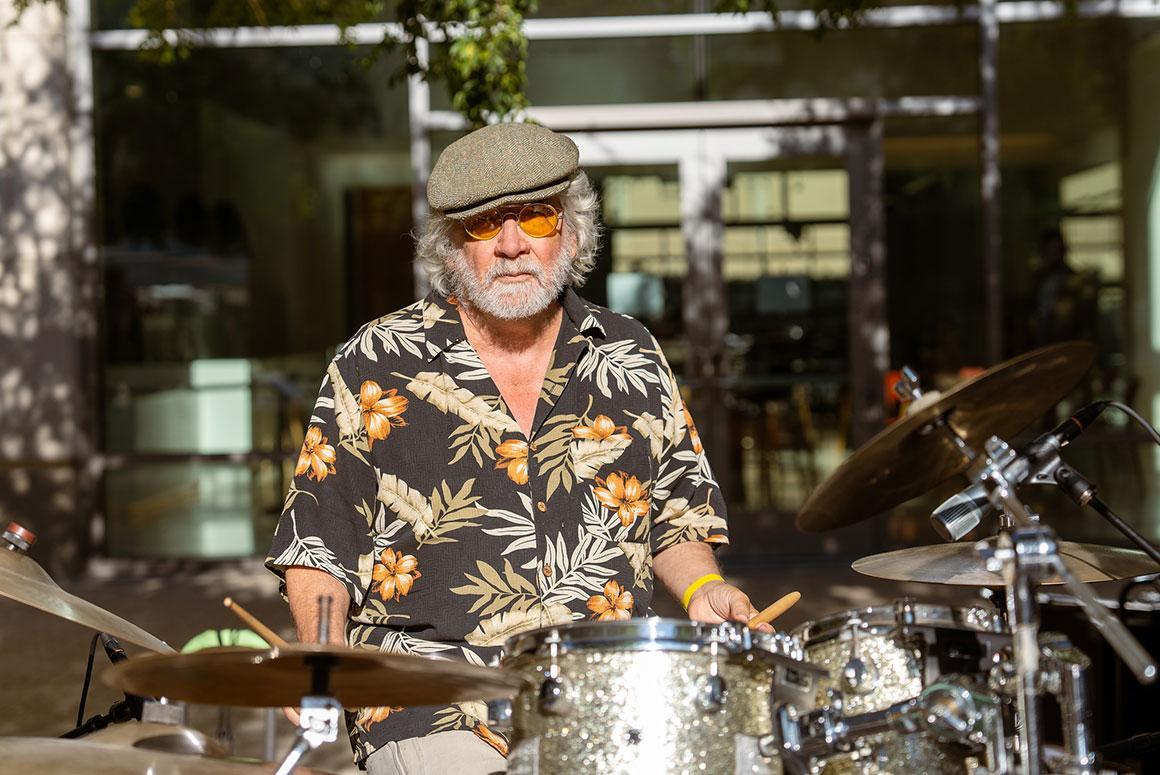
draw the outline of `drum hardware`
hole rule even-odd
[[[170,646],[139,627],[79,597],[69,594],[59,587],[42,567],[26,553],[35,542],[35,533],[11,521],[0,537],[0,594],[14,600],[91,629],[160,654],[176,654]]]
[[[1054,429],[1036,438],[1018,454],[1010,449],[1002,460],[995,460],[994,464],[1003,468],[1003,475],[1014,485],[1046,485],[1059,487],[1078,506],[1091,508],[1135,544],[1156,564],[1160,564],[1160,551],[1145,537],[1129,525],[1098,497],[1096,485],[1062,459],[1059,452],[1093,422],[1106,406],[1114,405],[1135,416],[1135,412],[1118,402],[1097,401],[1082,408]],[[945,502],[931,514],[932,523],[945,541],[957,541],[977,526],[985,513],[993,509],[985,482],[978,481]],[[1010,529],[1010,515],[1006,515],[1007,521],[999,529]]]
[[[127,660],[125,653],[116,639],[106,633],[100,632],[93,635],[90,647],[78,710],[76,727],[60,736],[67,739],[82,737],[105,728],[112,724],[142,719],[146,698],[126,693],[123,700],[115,702],[106,714],[98,714],[84,721],[84,711],[86,707],[97,641],[101,642],[107,657],[113,665]]]
[[[848,659],[842,667],[841,673],[842,677],[841,682],[844,691],[860,695],[868,694],[874,689],[878,682],[879,676],[877,668],[872,661],[867,663],[860,657],[858,647],[858,630],[865,626],[861,620],[853,620],[851,624],[850,654]]]
[[[1093,773],[1098,761],[1093,747],[1089,676],[1091,662],[1089,658],[1073,646],[1066,636],[1056,633],[1040,633],[1040,646],[1043,659],[1043,689],[1055,698],[1060,710],[1065,760],[1069,766],[1069,771],[1080,773]]]
[[[486,720],[487,726],[495,731],[504,732],[509,732],[512,727],[512,703],[510,699],[494,699],[486,702],[487,713]]]
[[[939,740],[984,748],[987,773],[1006,773],[1008,767],[1002,731],[1002,716],[1000,704],[990,694],[980,691],[969,676],[949,676],[925,689],[915,697],[895,703],[885,709],[854,715],[844,714],[841,693],[831,689],[824,707],[803,714],[790,703],[778,703],[774,709],[774,734],[762,741],[764,752],[779,751],[786,769],[793,773],[805,773],[813,771],[818,761],[830,755],[851,751],[864,739],[886,733],[898,733],[903,735],[928,734]]]
[[[540,686],[538,694],[538,707],[541,712],[550,716],[559,716],[566,715],[572,709],[566,695],[567,684],[560,676],[559,662],[560,650],[560,640],[558,632],[551,632],[545,641],[548,648],[549,664],[546,677]]]
[[[1029,775],[1037,775],[1041,770],[1043,745],[1038,704],[1040,676],[1037,605],[1033,589],[1054,572],[1080,601],[1089,620],[1104,636],[1142,683],[1149,683],[1156,678],[1157,666],[1124,626],[1099,604],[1093,593],[1079,581],[1060,557],[1053,531],[1032,518],[1015,494],[1015,486],[1004,473],[1014,462],[1009,445],[994,436],[985,445],[986,456],[980,478],[987,487],[992,502],[1011,516],[1019,528],[990,540],[979,542],[976,547],[991,572],[1001,573],[1005,582],[1008,623],[1013,636],[1013,655],[1018,675],[1017,700],[1022,729],[1019,739],[1020,766]]]
[[[319,695],[302,697],[299,714],[299,727],[296,734],[296,741],[276,771],[276,775],[288,775],[294,771],[303,755],[325,744],[337,741],[342,708],[332,697]]]
[[[710,657],[709,666],[709,674],[701,677],[696,680],[695,700],[699,708],[706,713],[713,713],[721,710],[725,701],[727,688],[724,680],[720,675],[719,652],[719,641],[714,638],[709,644],[708,648]]]

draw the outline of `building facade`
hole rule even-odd
[[[790,9],[775,28],[767,16],[699,14],[690,3],[597,4],[546,0],[528,25],[530,117],[574,136],[603,199],[607,231],[585,296],[642,319],[662,341],[683,382],[751,553],[839,551],[935,541],[923,527],[926,500],[828,542],[794,534],[791,514],[843,456],[881,428],[892,410],[883,386],[889,371],[909,362],[935,387],[1045,343],[1077,337],[1096,342],[1100,354],[1089,380],[1060,411],[1098,394],[1119,396],[1154,418],[1160,387],[1160,307],[1153,302],[1160,258],[1160,12],[1150,3],[1080,3],[1073,12],[1015,0],[967,7],[907,6],[883,8],[858,28],[818,32],[814,14]],[[139,54],[143,32],[126,28],[126,3],[74,1],[65,17],[53,6],[36,7],[0,34],[0,177],[3,212],[0,233],[0,406],[4,406],[0,516],[25,520],[52,536],[54,558],[74,568],[85,556],[227,558],[260,553],[279,510],[320,374],[333,348],[363,322],[410,302],[424,288],[411,263],[411,233],[424,214],[421,193],[431,158],[463,130],[440,83],[392,82],[399,55],[377,48],[390,24],[348,30],[351,46],[330,26],[208,31],[188,57],[163,65]],[[1129,521],[1156,536],[1153,457],[1128,427],[1113,422],[1101,427],[1077,459]],[[1072,538],[1108,539],[1096,525],[1049,499]]]

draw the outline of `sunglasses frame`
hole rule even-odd
[[[563,212],[556,206],[546,202],[530,202],[505,206],[465,219],[462,223],[464,229],[468,236],[475,240],[484,241],[492,239],[501,233],[503,226],[510,214],[515,218],[517,225],[524,234],[533,238],[546,238],[559,231],[561,222],[563,218]],[[545,207],[551,210],[556,220],[553,231],[543,235],[530,234],[524,227],[521,217],[524,211],[532,207]],[[502,212],[502,218],[499,229],[487,236],[473,233],[469,227],[469,223],[493,212]]]

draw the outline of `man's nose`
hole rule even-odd
[[[495,250],[497,255],[510,258],[516,258],[528,253],[528,243],[523,232],[520,228],[515,217],[504,218],[500,233],[497,237]]]

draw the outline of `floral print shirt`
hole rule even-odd
[[[289,565],[317,568],[343,581],[352,599],[346,638],[354,647],[488,663],[509,636],[539,627],[579,620],[618,620],[646,614],[653,592],[652,555],[685,541],[727,544],[724,503],[672,374],[655,340],[639,322],[584,301],[569,288],[561,298],[564,314],[529,438],[522,433],[465,333],[454,300],[435,295],[366,325],[339,349],[324,378],[266,564],[279,577]],[[359,763],[386,742],[450,730],[471,730],[506,756],[506,740],[486,727],[484,703],[461,703],[450,707],[366,708],[347,713],[352,742]]]

